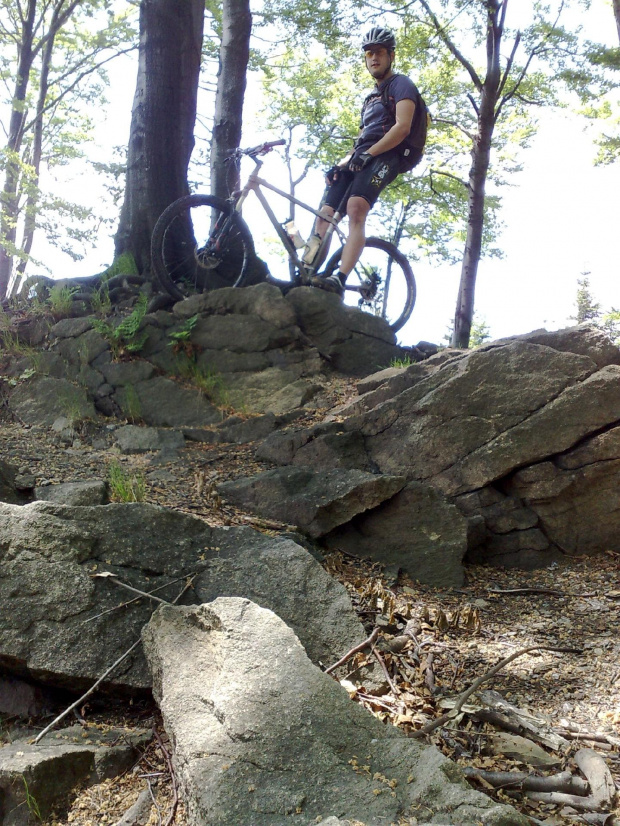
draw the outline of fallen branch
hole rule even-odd
[[[171,603],[160,598],[151,593],[146,592],[129,585],[123,582],[119,579],[117,574],[110,572],[101,572],[93,575],[93,578],[102,578],[107,579],[116,585],[120,587],[144,597],[151,599],[160,603],[161,604],[169,604]]]
[[[379,663],[381,668],[393,694],[396,698],[400,693],[400,691],[393,681],[381,656],[375,645],[371,643],[371,650],[374,655]]]
[[[144,826],[149,818],[152,805],[151,795],[148,787],[142,791],[134,804],[128,809],[115,826]]]
[[[591,797],[583,797],[575,795],[558,792],[544,792],[526,791],[524,793],[527,798],[540,802],[556,805],[565,805],[570,806],[579,811],[588,812],[599,812],[599,807],[596,801]]]
[[[369,638],[353,648],[349,651],[339,660],[331,666],[325,669],[325,673],[329,674],[330,673],[345,663],[356,654],[368,647],[371,647],[377,639],[380,632],[380,630],[377,626],[373,631]]]
[[[461,708],[469,697],[478,690],[482,684],[494,676],[508,664],[519,657],[536,650],[545,650],[550,651],[567,650],[546,646],[534,645],[519,650],[507,657],[503,659],[487,672],[476,680],[470,687],[457,697],[455,704],[449,712],[443,714],[438,718],[426,724],[420,729],[416,731],[408,733],[408,736],[412,738],[421,738],[453,719],[459,714]]]
[[[173,794],[173,799],[168,817],[164,825],[165,826],[170,826],[174,820],[179,800],[176,778],[169,752],[165,747],[158,732],[154,728],[153,733],[163,755],[170,774]]]
[[[139,601],[142,597],[141,595],[97,614],[83,621],[82,624],[87,624],[99,618],[115,611],[133,604]],[[148,593],[149,596],[174,584],[187,578],[184,576],[173,580],[163,585],[159,586]],[[190,576],[195,576],[195,574],[191,574]]]
[[[33,741],[33,745],[39,743],[41,739],[69,714],[80,705],[84,702],[109,675],[114,671],[116,667],[128,657],[141,643],[141,637],[134,642],[132,646],[117,659],[96,681],[85,693],[59,715],[46,727],[41,731]],[[184,587],[172,603],[164,603],[167,604],[176,604],[193,584],[194,576],[187,581]]]
[[[613,805],[617,794],[613,778],[603,758],[591,749],[581,749],[573,756],[576,764],[587,779],[590,786],[592,799],[596,802],[598,810],[609,810]]]
[[[581,778],[574,776],[568,771],[548,776],[538,776],[523,772],[496,772],[483,770],[473,767],[466,767],[462,770],[467,778],[479,778],[496,788],[517,790],[546,792],[553,791],[569,793],[584,796],[588,795],[590,789],[588,783]]]

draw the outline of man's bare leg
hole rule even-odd
[[[364,247],[366,238],[365,233],[365,225],[367,216],[370,210],[370,205],[364,198],[357,196],[352,196],[347,203],[347,214],[349,221],[349,226],[348,237],[343,250],[340,263],[340,274],[348,276],[358,260]]]

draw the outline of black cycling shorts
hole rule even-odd
[[[346,169],[339,173],[337,180],[327,188],[322,202],[336,210],[350,183],[353,182],[349,197],[357,196],[365,199],[371,207],[375,204],[382,190],[398,176],[399,172],[400,156],[396,150],[391,150],[378,156],[369,165],[359,172],[354,173]]]

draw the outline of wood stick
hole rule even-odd
[[[556,791],[570,793],[585,796],[589,794],[589,784],[581,778],[574,776],[568,771],[548,776],[538,776],[525,772],[510,772],[488,771],[472,767],[465,767],[463,771],[466,777],[474,779],[478,777],[497,788],[514,788],[518,786],[518,790],[529,791]]]
[[[85,693],[53,720],[47,727],[42,730],[33,741],[33,745],[39,743],[42,738],[78,706],[82,704],[85,699],[93,693],[96,689],[114,670],[123,661],[141,644],[141,636],[138,640],[107,669]],[[176,604],[190,587],[193,583],[194,576],[187,581],[184,587],[172,603],[164,603],[167,604]]]
[[[564,805],[571,806],[579,811],[592,812],[598,812],[600,808],[598,802],[591,797],[581,797],[576,795],[557,792],[544,792],[526,791],[524,793],[526,797],[536,801],[558,805]]]
[[[169,604],[171,603],[156,596],[152,593],[149,593],[133,587],[121,581],[116,574],[109,572],[102,572],[94,575],[94,578],[104,578],[108,579],[116,585],[144,597],[151,599],[160,603],[161,604]]]
[[[99,618],[115,611],[133,604],[139,601],[143,596],[138,596],[134,598],[97,614],[83,621],[82,624],[87,624]],[[173,580],[152,590],[148,595],[154,594],[161,590],[165,589],[167,587],[187,578],[184,576]]]
[[[153,728],[153,733],[166,762],[170,774],[173,792],[173,799],[168,817],[164,825],[165,826],[171,826],[174,820],[179,799],[176,778],[169,752],[165,747],[157,730]]]
[[[371,644],[371,651],[375,656],[380,665],[388,683],[395,697],[397,697],[400,693],[400,691],[395,684],[392,679],[382,658],[374,644]]]
[[[380,632],[380,630],[377,626],[373,631],[369,638],[353,648],[344,655],[341,659],[325,670],[325,673],[329,674],[337,668],[342,665],[353,656],[368,647],[373,645],[377,638]]]
[[[591,789],[591,796],[598,804],[598,810],[607,810],[611,808],[616,798],[616,791],[615,784],[609,769],[601,756],[591,749],[580,749],[574,756],[575,762],[588,781]]]
[[[449,712],[445,713],[435,720],[431,721],[415,732],[410,732],[407,736],[418,739],[425,736],[457,716],[466,701],[481,685],[492,677],[508,664],[519,657],[534,650],[540,650],[557,651],[557,648],[546,646],[534,645],[522,649],[503,659],[487,672],[476,680],[470,687],[457,697],[454,707]]]

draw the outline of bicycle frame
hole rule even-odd
[[[234,202],[235,211],[241,214],[242,208],[250,192],[254,192],[286,250],[292,263],[299,271],[302,283],[307,281],[316,274],[323,262],[333,235],[337,234],[342,244],[346,243],[346,236],[338,226],[345,214],[340,211],[347,200],[346,194],[338,209],[331,218],[323,215],[317,210],[295,197],[271,184],[257,174],[264,162],[254,156],[250,155],[256,166]],[[308,264],[299,257],[296,248],[278,220],[261,187],[268,189],[317,217],[327,222],[329,226],[317,250],[312,263]],[[348,290],[360,291],[357,287],[347,286]]]

